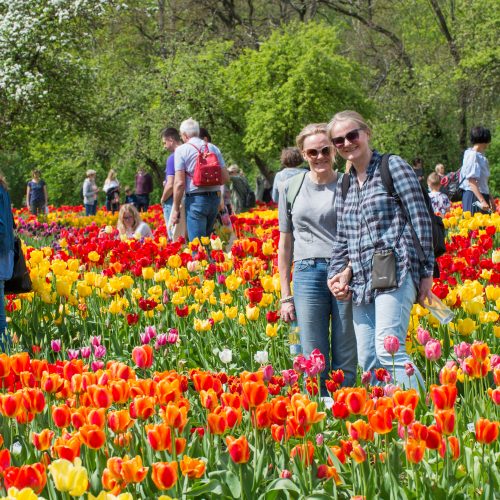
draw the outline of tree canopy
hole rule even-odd
[[[95,168],[101,185],[109,167],[117,168],[122,184],[132,183],[135,170],[142,163],[153,173],[159,191],[166,157],[159,140],[160,130],[192,116],[207,128],[227,159],[240,164],[250,176],[259,172],[269,177],[277,169],[280,149],[294,144],[295,134],[309,122],[327,121],[337,110],[354,108],[364,114],[373,125],[375,147],[411,158],[422,156],[428,171],[439,161],[450,170],[458,169],[470,126],[480,123],[492,129],[493,143],[487,154],[492,166],[492,183],[500,183],[500,140],[496,128],[498,113],[500,6],[495,0],[416,0],[407,3],[388,0],[271,0],[129,0],[0,0],[0,168],[9,180],[15,205],[20,205],[31,168],[40,168],[48,185],[51,203],[80,203],[80,186],[87,168]]]

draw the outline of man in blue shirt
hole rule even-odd
[[[168,224],[173,204],[173,192],[175,172],[175,157],[174,153],[176,148],[182,144],[182,141],[178,131],[172,127],[168,127],[163,130],[161,134],[162,143],[165,149],[171,153],[166,162],[164,186],[160,202],[162,204],[164,217],[168,236],[171,240],[173,237],[173,233],[171,228],[169,228]]]
[[[178,147],[175,152],[175,171],[172,216],[172,222],[177,223],[180,219],[180,208],[182,200],[185,193],[186,221],[189,241],[191,241],[197,237],[209,236],[212,231],[218,212],[220,201],[221,186],[214,186],[200,187],[193,185],[192,180],[199,151],[206,147],[217,156],[222,173],[222,183],[227,183],[229,179],[225,164],[219,149],[211,143],[207,143],[199,137],[200,133],[199,123],[190,118],[181,123],[180,132],[184,144]]]

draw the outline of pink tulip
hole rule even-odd
[[[318,433],[315,437],[316,445],[318,446],[322,446],[324,442],[324,435],[320,433]]]
[[[392,355],[393,355],[398,352],[398,351],[400,347],[400,343],[398,338],[392,335],[387,335],[384,339],[384,347],[387,352]]]
[[[167,342],[171,344],[175,344],[178,340],[179,336],[179,333],[177,329],[175,328],[170,328],[168,332],[167,341]]]
[[[305,357],[301,354],[297,355],[299,356],[296,356],[293,362],[293,368],[294,370],[299,372],[300,373],[304,373],[307,368],[307,361]]]
[[[87,359],[90,357],[91,353],[91,347],[89,346],[85,346],[81,348],[81,354],[82,358]]]
[[[71,360],[76,359],[78,358],[80,354],[80,350],[78,349],[68,349],[67,353],[68,355],[68,359]]]
[[[140,333],[140,341],[142,345],[149,344],[149,343],[151,339],[149,335],[150,334],[144,333]]]
[[[95,347],[101,345],[101,337],[100,335],[98,336],[92,336],[90,340],[91,345]]]
[[[296,383],[298,379],[298,375],[296,371],[292,369],[288,369],[290,370],[283,370],[281,373],[283,377],[283,379],[286,385],[292,386]]]
[[[422,345],[426,345],[427,343],[431,338],[429,331],[425,330],[423,327],[419,326],[417,329],[417,341]]]
[[[413,364],[408,362],[408,363],[405,364],[405,371],[407,376],[409,377],[413,376],[415,372],[415,368]]]
[[[266,383],[270,381],[274,373],[274,369],[273,368],[270,364],[263,367],[262,370],[264,374],[264,380]]]
[[[313,377],[325,370],[325,356],[321,353],[319,349],[314,349],[311,353],[309,359],[309,365],[306,370],[308,377]]]
[[[292,474],[289,470],[285,469],[283,469],[280,474],[280,477],[284,479],[288,479],[292,478]]]
[[[364,385],[369,385],[372,378],[372,375],[370,371],[364,371],[361,377],[361,383]]]
[[[490,363],[492,370],[500,366],[500,355],[496,354],[492,354],[490,359]]]
[[[51,347],[53,351],[57,353],[61,351],[61,340],[59,339],[55,340],[52,340],[51,343]]]
[[[101,360],[96,360],[91,363],[91,367],[92,371],[96,372],[104,367],[104,362]]]
[[[438,360],[441,356],[441,346],[440,342],[436,339],[431,338],[425,345],[425,356],[428,360],[433,361],[434,361]]]
[[[454,351],[456,355],[459,359],[462,359],[467,357],[470,356],[471,352],[471,345],[466,342],[461,342],[461,343],[454,346]]]

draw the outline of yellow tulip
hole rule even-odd
[[[488,285],[485,289],[487,299],[490,300],[495,301],[499,299],[500,297],[500,288],[499,286]]]
[[[238,314],[238,310],[237,306],[232,306],[234,307],[226,307],[225,310],[225,315],[230,319],[234,319],[236,318]]]
[[[479,319],[481,323],[493,323],[497,322],[499,318],[499,314],[497,312],[493,311],[481,311],[479,314]]]
[[[84,298],[89,296],[92,294],[92,290],[90,286],[86,285],[85,282],[81,281],[79,282],[78,282],[76,286],[76,290],[78,294],[78,296]]]
[[[210,239],[210,244],[212,249],[215,250],[222,250],[223,246],[221,239],[218,237],[214,239]]]
[[[91,262],[97,262],[100,260],[101,256],[95,251],[91,251],[90,253],[89,251],[88,257]]]
[[[268,323],[266,326],[266,336],[270,337],[271,338],[276,337],[278,332],[278,325],[277,323],[273,324]]]
[[[179,268],[182,264],[182,260],[180,256],[178,255],[170,255],[167,261],[168,266],[172,268]]]
[[[32,267],[40,263],[41,263],[44,258],[44,255],[42,251],[38,250],[33,250],[30,255],[30,260],[29,258],[30,266]]]
[[[274,245],[272,240],[270,239],[264,242],[262,246],[262,253],[267,256],[272,255],[273,255],[274,251]]]
[[[231,294],[227,293],[221,292],[219,298],[221,303],[225,304],[226,305],[230,305],[233,301],[233,297]]]
[[[219,310],[220,311],[212,311],[210,316],[213,320],[216,323],[220,322],[224,320],[224,315],[223,311]]]
[[[59,459],[52,462],[48,467],[53,479],[56,490],[63,492],[67,492],[72,496],[80,496],[84,494],[88,487],[88,476],[87,471],[81,464],[81,459],[77,457],[74,461],[74,463],[64,459]]]
[[[209,320],[201,320],[197,318],[195,319],[194,320],[194,330],[199,332],[202,331],[210,331],[212,326]]]
[[[500,326],[495,326],[497,325],[493,326],[493,331],[494,335],[496,338],[500,338]]]
[[[462,335],[467,336],[471,334],[477,327],[476,323],[470,318],[466,318],[464,319],[459,319],[457,323],[456,324],[456,330]]]
[[[273,292],[274,290],[274,286],[273,279],[272,277],[268,275],[264,275],[261,279],[261,285],[263,288],[265,292]]]
[[[238,322],[241,326],[245,326],[247,323],[245,315],[243,313],[239,313],[238,318]]]
[[[249,320],[253,321],[257,321],[259,317],[260,312],[260,308],[257,306],[252,307],[249,303],[246,307],[246,316]]]
[[[156,299],[162,295],[163,293],[162,287],[158,285],[155,285],[149,288],[148,287],[147,293],[151,296]]]
[[[266,307],[272,304],[274,300],[274,295],[269,293],[264,293],[262,298],[259,304],[260,307]]]
[[[56,290],[58,295],[62,297],[68,297],[71,293],[71,283],[70,283],[63,277],[58,277],[56,280]]]
[[[2,497],[1,500],[36,500],[39,498],[30,487],[26,487],[20,490],[14,487],[10,487],[7,492],[8,497]]]
[[[210,241],[210,238],[206,236],[202,236],[204,237],[201,237],[201,244],[205,246],[209,245]]]
[[[120,314],[122,311],[122,307],[121,303],[119,299],[113,299],[110,304],[108,310],[111,314]]]
[[[177,278],[184,281],[189,279],[190,277],[190,275],[188,269],[185,267],[181,267],[177,269]]]
[[[476,315],[478,314],[484,309],[484,305],[482,297],[475,297],[474,299],[467,301],[463,301],[462,306],[463,310],[469,314]]]
[[[239,277],[234,274],[232,274],[226,277],[225,284],[229,291],[235,291],[240,285],[242,281],[240,277]]]
[[[496,264],[500,263],[500,249],[497,249],[493,251],[492,256],[492,261],[495,265]],[[34,253],[30,254],[33,255],[33,254]]]
[[[98,496],[95,496],[90,493],[88,493],[88,500],[133,500],[133,497],[131,493],[122,493],[116,496],[104,490],[100,492]]]
[[[149,280],[153,279],[154,275],[154,269],[151,267],[143,267],[142,270],[142,276],[145,280]]]

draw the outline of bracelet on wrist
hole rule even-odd
[[[294,297],[293,295],[289,295],[291,296],[284,297],[280,299],[280,303],[283,304],[288,303],[292,303],[294,301]]]

